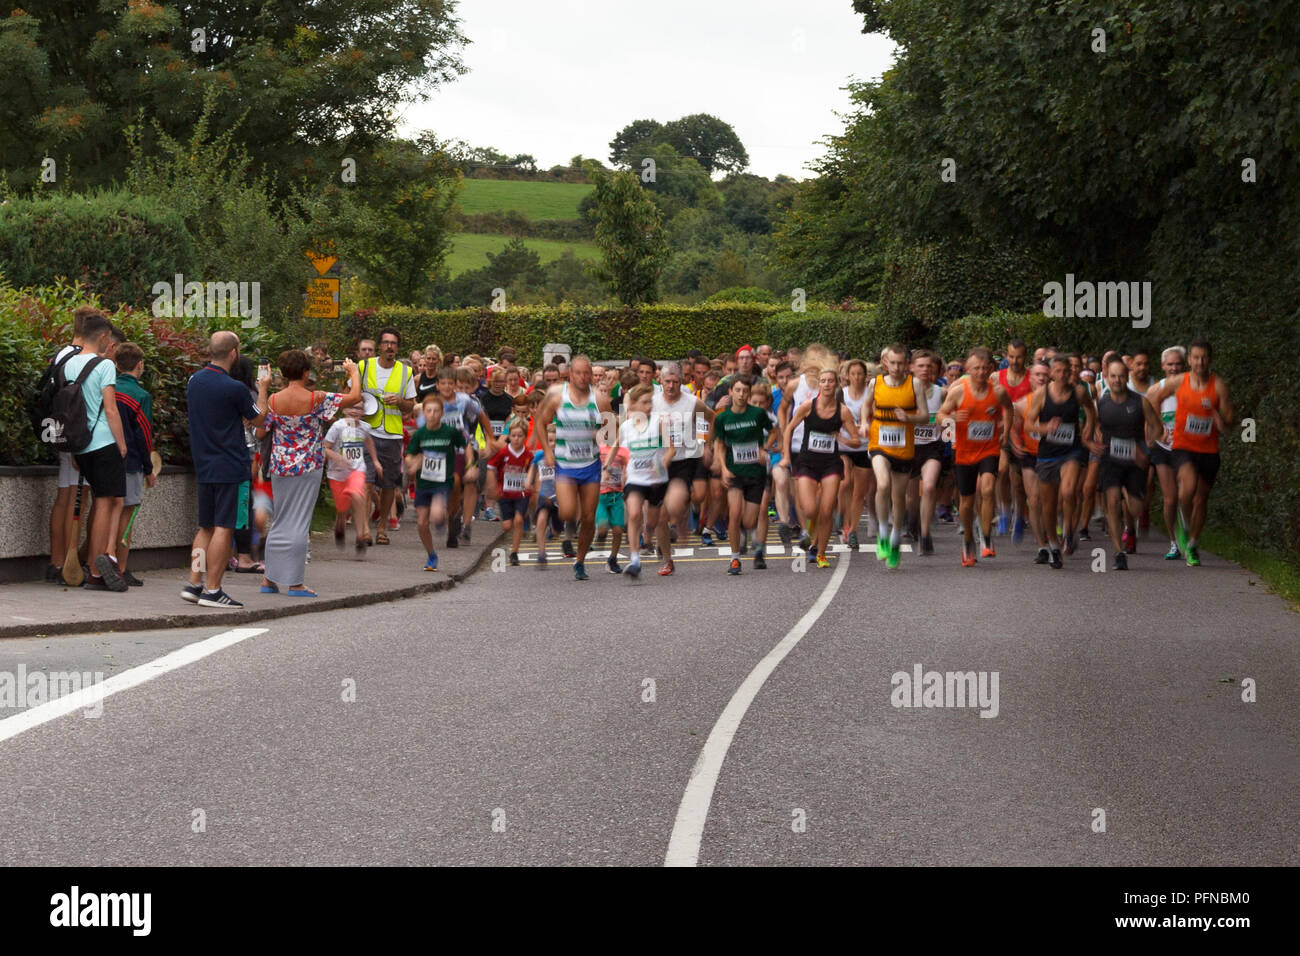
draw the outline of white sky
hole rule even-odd
[[[620,129],[635,119],[650,118],[663,122],[697,112],[714,114],[733,126],[750,155],[750,171],[770,178],[779,173],[807,179],[805,164],[825,151],[816,141],[843,128],[834,113],[847,111],[848,97],[842,87],[850,78],[873,79],[891,65],[894,45],[879,35],[866,36],[849,0],[461,0],[457,12],[470,43],[462,53],[470,72],[435,92],[427,102],[402,106],[400,128],[407,136],[429,128],[441,139],[462,139],[476,146],[490,146],[508,154],[532,153],[543,168],[566,163],[577,153],[608,163],[608,143]]]

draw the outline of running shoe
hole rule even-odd
[[[219,588],[216,592],[203,591],[197,602],[201,606],[205,607],[237,609],[245,606],[241,603],[232,598]]]
[[[547,553],[544,549],[539,549],[536,563],[540,566],[544,566],[548,564],[548,558]]]
[[[1076,549],[1076,542],[1074,533],[1065,534],[1064,550],[1064,554],[1068,556],[1073,554]]]
[[[1040,565],[1044,565],[1049,563],[1050,557],[1049,552],[1047,548],[1039,548],[1033,563]]]
[[[622,574],[624,569],[619,564],[615,555],[610,554],[606,562],[607,573]]]
[[[510,554],[509,565],[517,568],[520,564],[518,553],[512,551]]]
[[[589,579],[583,563],[579,561],[574,563],[573,568],[574,579],[578,581],[584,581]]]
[[[713,546],[713,542],[711,534],[707,527],[701,531],[701,538],[702,546],[707,547]]]
[[[1051,557],[1050,566],[1054,569],[1063,569],[1063,563],[1061,550],[1053,548],[1050,553]]]
[[[1021,517],[1017,516],[1014,522],[1012,534],[1013,543],[1018,544],[1022,541],[1026,525],[1025,520]]]
[[[484,509],[483,516],[483,520],[494,522],[501,520],[490,506]]]
[[[922,543],[922,554],[924,555],[931,556],[935,554],[932,536],[927,534],[923,536]]]
[[[1179,548],[1184,552],[1188,552],[1188,545],[1187,530],[1180,513],[1177,518],[1176,542]]]
[[[749,533],[747,530],[742,532],[742,537],[740,545],[739,554],[743,555],[747,554],[749,547]]]
[[[1192,567],[1201,566],[1198,547],[1194,545],[1189,545],[1186,551],[1186,556],[1187,566]]]
[[[603,547],[607,543],[609,533],[607,529],[596,535],[595,542],[597,545]]]
[[[1170,549],[1164,556],[1164,560],[1176,560],[1180,559],[1184,556],[1177,545],[1178,544],[1171,543]]]
[[[985,544],[981,551],[981,557],[986,558],[996,558],[996,553],[991,541]]]
[[[121,572],[122,577],[130,587],[142,587],[145,582],[132,574],[129,570]]]
[[[397,531],[400,527],[400,523],[397,518],[390,518],[388,522],[388,527],[389,531]]]
[[[997,534],[1002,535],[1008,534],[1010,530],[1010,517],[1008,513],[1004,511],[999,514],[997,520]]]
[[[963,545],[961,556],[961,565],[963,568],[976,566],[977,562],[975,556],[971,553],[969,553],[965,545]]]
[[[107,590],[118,593],[126,592],[129,586],[118,571],[116,563],[106,554],[100,554],[94,560],[93,565],[98,577],[102,578]]]
[[[944,522],[949,523],[953,521],[953,515],[948,505],[939,505],[937,508],[937,515],[939,519]]]
[[[1134,531],[1126,526],[1122,536],[1122,543],[1123,549],[1126,554],[1132,554],[1136,553],[1136,543],[1137,537]]]
[[[888,568],[892,570],[899,568],[901,548],[890,543],[886,563]]]
[[[816,559],[817,555],[817,550],[815,546],[811,546],[807,552],[807,557],[811,559]]]
[[[824,554],[817,554],[816,567],[825,569],[830,567],[831,563]]]
[[[639,578],[641,571],[639,556],[633,558],[628,564],[625,570],[625,577],[629,579],[635,579]]]
[[[183,586],[180,596],[186,601],[190,603],[198,603],[203,590],[200,585],[187,584]]]
[[[1111,569],[1112,571],[1128,570],[1128,567],[1125,552],[1120,551],[1115,554],[1112,564]]]
[[[802,530],[799,541],[799,545],[800,549],[811,553],[812,540],[810,535],[806,530]]]
[[[851,531],[848,536],[848,545],[851,550],[857,552],[860,546],[858,536],[856,531]]]
[[[876,543],[876,556],[877,560],[884,560],[888,555],[890,548],[888,539],[882,537],[878,537]]]
[[[576,557],[576,551],[571,540],[565,538],[562,542],[562,552],[564,557],[572,559]]]
[[[464,525],[461,530],[459,535],[459,539],[462,544],[468,545],[471,541],[471,529],[469,525]]]
[[[753,564],[754,569],[757,570],[766,569],[767,567],[764,554],[760,549],[755,554]]]
[[[728,569],[728,573],[732,575],[739,575],[741,572],[741,563],[738,557],[733,557],[730,562]]]
[[[783,523],[778,523],[777,526],[778,537],[783,546],[788,549],[790,547],[793,537],[793,533],[789,526]]]
[[[426,563],[422,570],[426,571],[437,571],[438,567],[438,557],[436,553],[432,552],[428,554]]]
[[[1091,541],[1091,535],[1088,527],[1086,524],[1078,530],[1078,540]]]
[[[659,576],[667,576],[673,574],[675,569],[673,561],[670,558],[664,565],[659,568],[657,572]]]

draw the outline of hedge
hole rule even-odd
[[[493,355],[504,344],[519,351],[521,365],[537,366],[546,343],[557,342],[569,344],[575,354],[586,353],[594,359],[623,358],[640,352],[660,358],[680,357],[694,347],[710,355],[736,348],[740,343],[764,341],[766,319],[777,310],[771,305],[730,303],[703,307],[656,305],[633,308],[594,307],[573,305],[512,307],[500,312],[480,308],[439,311],[407,307],[386,307],[358,312],[338,323],[327,339],[332,355],[353,354],[361,337],[375,337],[380,328],[391,325],[401,332],[404,352],[434,344],[445,350]]]
[[[193,275],[198,271],[195,245],[180,216],[151,198],[120,192],[106,192],[89,195],[58,195],[36,200],[11,200],[0,207],[0,276],[16,288],[49,286],[59,278],[80,283],[110,308],[122,304],[143,308],[150,302],[153,283],[171,280],[176,274]]]
[[[895,341],[901,341],[910,346],[920,345],[908,334],[909,328],[903,323],[886,319],[874,304],[858,310],[815,309],[800,313],[785,311],[769,316],[764,333],[764,341],[776,348],[804,347],[811,342],[819,342],[834,350],[841,350],[853,357],[874,360],[885,346]]]

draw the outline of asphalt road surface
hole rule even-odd
[[[0,864],[880,864],[1300,864],[1295,792],[1300,780],[1299,617],[1248,573],[1209,554],[1200,569],[1162,560],[1160,542],[1144,538],[1128,572],[1094,572],[1088,545],[1057,571],[1031,565],[1032,549],[1003,544],[996,559],[960,569],[957,537],[944,526],[932,559],[907,553],[894,573],[867,552],[836,554],[833,569],[798,571],[788,552],[733,579],[715,548],[682,558],[670,579],[648,572],[636,584],[589,560],[590,582],[573,582],[568,562],[480,572],[450,591],[389,604],[269,621],[232,634],[217,628],[0,641],[0,673],[102,672],[114,689],[93,718],[78,710],[50,720],[40,706],[11,699],[0,720]]]

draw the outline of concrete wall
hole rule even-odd
[[[42,558],[49,556],[49,517],[57,489],[57,469],[50,467],[11,468],[0,468],[0,560]],[[192,472],[168,466],[157,479],[154,488],[144,490],[143,501],[132,531],[132,552],[154,549],[188,548],[194,536],[197,518],[195,477]],[[38,576],[45,569],[43,560],[39,563]]]

